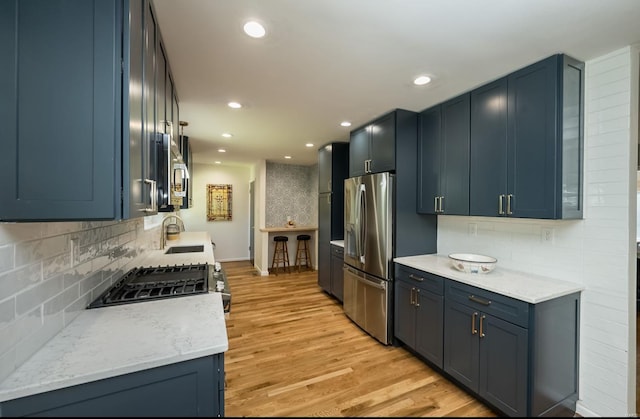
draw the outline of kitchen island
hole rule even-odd
[[[222,297],[219,292],[127,304],[86,310],[38,351],[0,384],[0,416],[16,416],[45,414],[60,416],[108,416],[113,415],[192,416],[224,414],[224,352],[228,350],[228,343]],[[202,244],[205,251],[185,254],[165,254],[166,249],[149,251],[136,260],[138,266],[151,266],[172,264],[213,263],[213,253],[209,235],[205,233],[182,233],[180,240],[169,241],[166,246]]]

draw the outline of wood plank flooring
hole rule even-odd
[[[313,416],[455,416],[492,417],[497,415],[486,406],[443,377],[402,347],[385,346],[379,343],[351,322],[343,313],[341,304],[317,287],[317,271],[304,271],[258,277],[248,261],[222,263],[228,278],[232,294],[231,312],[227,324],[229,350],[225,354],[226,386],[225,395],[225,415],[237,417],[250,416],[308,417]]]

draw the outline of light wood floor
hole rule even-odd
[[[264,276],[256,276],[249,262],[222,262],[228,278],[232,294],[231,312],[227,324],[229,350],[225,354],[226,383],[225,398],[225,415],[237,417],[248,416],[392,416],[396,417],[419,416],[458,416],[491,417],[496,415],[487,407],[443,377],[403,348],[382,345],[361,330],[344,315],[340,304],[318,287],[316,271]]]

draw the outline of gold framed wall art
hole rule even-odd
[[[207,184],[207,221],[232,221],[232,184]]]

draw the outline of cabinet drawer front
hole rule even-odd
[[[415,269],[402,265],[396,263],[396,279],[402,280],[411,283],[419,288],[430,291],[439,295],[443,295],[444,291],[444,278],[436,275]]]
[[[343,258],[344,254],[344,248],[343,248],[339,246],[332,245],[331,248],[331,252],[332,256]]]
[[[504,320],[523,327],[528,327],[529,304],[526,302],[518,300],[499,294],[468,285],[452,280],[446,280],[445,285],[446,299],[450,299],[472,307],[477,310],[493,315]]]

